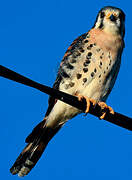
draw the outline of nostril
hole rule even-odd
[[[110,17],[111,22],[112,21],[116,21],[116,17],[112,14]]]

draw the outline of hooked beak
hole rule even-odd
[[[109,19],[114,22],[115,20],[116,22],[117,15],[114,13],[108,13],[106,17],[108,19]]]

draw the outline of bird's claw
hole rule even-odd
[[[86,111],[85,109],[86,116],[88,112],[89,112],[91,104],[94,106],[97,104],[96,100],[88,98],[87,96],[79,95],[81,94],[76,94],[76,96],[77,96],[79,101],[82,101],[84,98],[86,101]]]
[[[85,109],[86,116],[88,112],[89,112],[91,104],[93,105],[91,106],[96,106],[94,105],[98,104],[98,107],[99,105],[102,111],[103,111],[101,117],[100,115],[100,119],[104,119],[106,115],[107,112],[109,112],[109,113],[114,115],[114,109],[113,111],[112,107],[108,106],[105,102],[99,102],[97,103],[97,101],[93,99],[88,98],[87,96],[82,96],[84,95],[78,94],[76,92],[76,96],[77,96],[79,101],[82,101],[84,98],[86,101],[86,111]]]
[[[106,103],[102,102],[98,102],[98,104],[103,111],[104,109],[104,111],[100,117],[100,119],[104,119],[106,115],[107,112],[109,112],[109,113],[114,115],[114,109],[113,111],[112,107],[108,106]]]

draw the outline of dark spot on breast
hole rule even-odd
[[[71,56],[74,58],[75,58],[81,55],[82,54],[78,51],[74,51],[73,55]]]
[[[69,78],[70,76],[62,69],[59,71],[60,75],[61,76],[65,78]]]
[[[81,46],[79,49],[82,54],[84,51],[84,50]]]
[[[84,67],[88,66],[88,65],[85,61],[83,64]]]
[[[69,84],[65,84],[65,89],[68,89],[69,88]]]
[[[87,78],[83,78],[83,81],[84,83],[87,82]]]
[[[112,62],[111,58],[110,60],[110,64]]]
[[[87,64],[90,64],[91,61],[89,59],[85,61]]]
[[[102,53],[102,57],[104,54],[105,53]]]
[[[70,82],[69,86],[72,87],[76,84],[74,82]]]
[[[87,49],[90,50],[91,50],[90,46],[88,46]]]
[[[104,71],[104,75],[106,72],[107,71]]]
[[[65,89],[68,89],[74,86],[76,84],[73,82],[68,83],[70,84],[65,84]]]
[[[68,69],[73,69],[75,67],[73,66],[69,63],[66,64],[66,65]]]
[[[88,45],[91,47],[93,47],[93,44]]]
[[[95,74],[97,71],[96,67],[94,70]]]
[[[95,50],[97,51],[98,52],[102,49],[99,48]]]
[[[109,67],[111,64],[112,60],[110,60]]]
[[[80,79],[82,76],[83,75],[78,73],[76,76],[77,76],[77,79]]]
[[[99,83],[101,83],[101,80],[99,80]]]
[[[90,51],[93,46],[93,44],[91,44],[87,47],[88,51],[89,49]]]
[[[100,60],[101,59],[104,57],[100,56]]]
[[[108,71],[108,67],[107,65],[107,69]]]
[[[72,58],[71,63],[76,63],[76,61],[77,60],[73,59]]]
[[[90,53],[89,51],[88,56],[91,57],[92,55],[91,51]]]
[[[73,58],[77,58],[77,57],[74,53],[72,56]]]
[[[83,64],[85,67],[89,65],[87,64],[90,64],[91,61],[89,60],[90,59],[86,60]]]
[[[92,72],[91,75],[92,78],[94,76],[94,72]]]
[[[86,59],[91,59],[91,56],[86,55]]]
[[[94,43],[94,46],[96,46],[96,43]]]
[[[109,51],[108,58],[111,58],[110,52]]]
[[[94,44],[90,44],[91,49],[92,48]]]
[[[101,74],[100,73],[99,78],[101,78]]]
[[[83,68],[84,73],[88,72],[88,68]]]
[[[101,60],[99,66],[101,70],[102,67],[102,62]]]
[[[86,40],[85,39],[84,43],[88,43],[90,41]]]
[[[78,56],[80,56],[82,54],[78,52],[77,55]]]

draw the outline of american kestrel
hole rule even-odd
[[[82,35],[75,40],[73,42],[66,52],[63,58],[59,68],[56,80],[53,86],[54,88],[78,97],[80,101],[85,97],[87,104],[86,114],[89,110],[90,104],[91,102],[95,106],[97,102],[102,108],[109,110],[109,113],[115,113],[110,107],[105,104],[105,102],[114,85],[118,73],[120,68],[121,58],[122,53],[124,46],[124,42],[125,26],[124,24],[125,20],[125,16],[124,12],[120,9],[113,7],[108,6],[101,9],[98,14],[94,25],[92,29],[86,33]],[[20,176],[26,176],[35,165],[41,156],[47,145],[50,140],[68,120],[72,118],[81,112],[80,110],[51,97],[49,99],[49,106],[43,121],[38,124],[33,130],[31,134],[26,138],[27,145],[21,153],[10,170],[12,174],[17,174]],[[105,118],[105,112],[104,112],[100,118]]]

